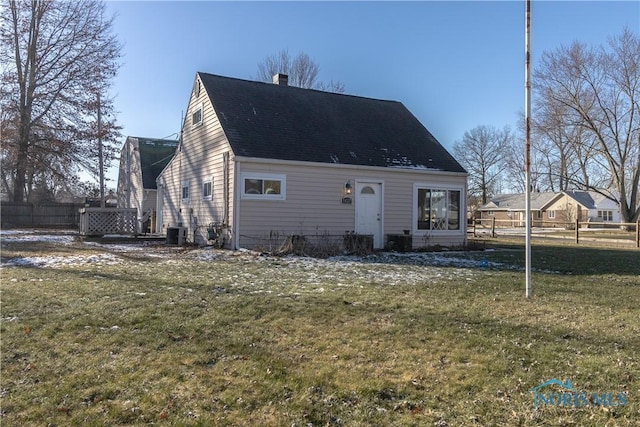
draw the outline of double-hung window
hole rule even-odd
[[[191,119],[192,123],[191,124],[192,128],[199,126],[202,124],[203,116],[203,108],[202,104],[198,104],[193,110],[191,114]]]
[[[416,200],[417,214],[417,218],[415,226],[418,231],[424,230],[435,231],[457,231],[461,230],[461,201],[462,189],[456,189],[440,188],[435,186],[415,185],[414,192]]]
[[[204,180],[202,186],[202,191],[203,199],[206,200],[212,200],[213,190],[213,178],[209,178]]]
[[[190,196],[189,185],[189,181],[183,181],[181,187],[181,197],[183,201],[188,201]]]
[[[280,174],[254,173],[246,173],[242,175],[242,198],[246,199],[281,200],[286,199],[286,175]]]
[[[597,213],[597,218],[602,221],[613,221],[613,211],[609,210],[598,210]]]

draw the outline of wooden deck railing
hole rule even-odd
[[[138,234],[137,209],[95,208],[84,208],[80,210],[80,217],[79,234],[85,236],[99,236],[109,234],[134,235]]]

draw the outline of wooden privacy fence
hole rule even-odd
[[[0,205],[0,211],[1,225],[3,228],[12,227],[60,227],[65,226],[74,227],[78,226],[80,217],[79,210],[85,204],[69,203],[45,203],[35,204],[27,202],[15,202],[3,201]]]
[[[589,240],[597,239],[611,241],[617,237],[626,242],[631,242],[635,239],[635,246],[640,249],[640,220],[634,223],[591,222],[593,221],[582,222],[577,220],[573,222],[546,222],[538,221],[533,223],[532,230],[536,236],[543,237],[555,237],[552,235],[560,235],[559,231],[570,232],[576,244],[579,244],[581,239],[587,236]],[[514,227],[512,220],[498,220],[492,218],[474,220],[472,226],[468,226],[468,231],[475,237],[479,234],[490,234],[491,237],[495,237],[499,234],[507,234],[524,235],[525,231],[524,225]]]
[[[80,220],[79,229],[80,235],[87,236],[101,236],[107,234],[113,234],[136,235],[138,232],[137,209],[95,208],[84,208],[80,210]]]

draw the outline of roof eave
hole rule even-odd
[[[317,162],[294,160],[287,160],[256,157],[234,156],[235,162],[248,162],[266,164],[276,164],[296,166],[317,167],[325,167],[343,169],[373,170],[377,171],[386,170],[395,172],[408,173],[432,174],[452,176],[467,177],[469,173],[463,172],[447,171],[431,169],[409,168],[402,168],[378,166],[358,165],[340,163]]]

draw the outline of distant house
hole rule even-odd
[[[552,226],[556,224],[564,226],[568,223],[572,223],[576,221],[585,222],[607,222],[616,223],[620,222],[620,212],[617,204],[599,193],[592,191],[565,191],[561,192],[535,192],[531,193],[532,226]],[[503,194],[495,196],[492,200],[480,208],[481,218],[486,219],[495,218],[503,226],[525,226],[525,193],[519,193],[515,194]]]
[[[479,209],[481,215],[481,219],[490,219],[494,218],[503,226],[521,227],[525,226],[525,207],[526,196],[523,192],[522,193],[506,194],[497,195]],[[554,220],[553,212],[551,218],[546,211],[548,205],[561,197],[559,193],[551,192],[532,192],[530,196],[531,200],[532,225],[539,225],[543,221]]]
[[[119,208],[134,208],[138,210],[139,232],[155,232],[156,199],[157,189],[156,179],[174,155],[179,141],[173,140],[133,137],[129,136],[126,140],[121,150],[117,193]]]
[[[566,221],[587,221],[599,223],[620,223],[620,212],[618,204],[599,193],[594,191],[572,191],[562,191],[562,197],[554,201],[555,202],[547,207],[548,211],[554,211],[561,220]]]
[[[274,75],[274,84],[243,80],[197,72],[193,86],[182,131],[182,141],[174,157],[158,178],[158,229],[186,227],[188,239],[199,244],[207,244],[209,224],[224,227],[227,248],[256,248],[290,235],[339,237],[351,232],[373,236],[374,248],[383,248],[389,234],[412,233],[414,247],[430,245],[462,245],[466,239],[465,203],[466,197],[466,171],[416,118],[399,102],[373,99],[287,86],[287,75]]]

